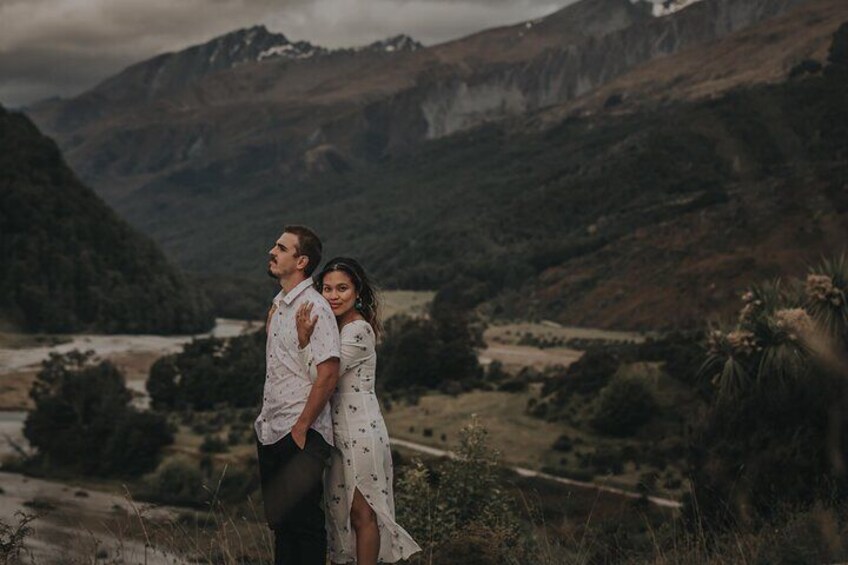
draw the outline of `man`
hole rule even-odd
[[[266,371],[262,409],[255,423],[260,474],[266,518],[275,535],[275,563],[290,565],[325,565],[327,544],[323,507],[323,472],[329,460],[333,437],[328,401],[335,389],[339,375],[340,342],[336,321],[327,302],[314,288],[311,275],[321,260],[322,245],[314,232],[304,226],[287,226],[269,253],[268,273],[279,281],[283,290],[275,297],[267,318]],[[299,306],[310,301],[316,322],[311,344],[318,377],[310,377],[310,369],[299,357],[295,315]]]

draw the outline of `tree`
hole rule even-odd
[[[215,322],[209,302],[197,287],[192,287],[150,239],[134,231],[123,221],[92,191],[81,183],[67,166],[57,146],[47,138],[22,114],[7,111],[0,106],[0,220],[0,312],[26,331],[66,332],[84,330],[139,333],[183,333],[208,330]]]
[[[208,410],[219,404],[237,407],[252,407],[261,398],[265,372],[265,331],[225,339],[215,338],[196,339],[185,345],[180,353],[160,358],[151,368],[147,382],[147,387],[154,408],[164,410],[191,407],[197,410]]]
[[[137,475],[155,468],[161,448],[174,440],[163,417],[153,414],[141,414],[129,405],[131,395],[124,383],[124,377],[114,365],[107,361],[98,361],[92,352],[73,351],[64,355],[53,353],[44,362],[30,393],[35,405],[24,423],[24,435],[39,452],[45,463],[87,473],[102,475]]]
[[[834,34],[832,43],[829,49],[828,56],[828,61],[831,66],[844,72],[848,67],[848,23],[843,23]]]
[[[478,341],[468,322],[467,315],[449,310],[434,309],[430,318],[411,318],[404,316],[396,316],[386,322],[384,339],[378,348],[378,384],[386,390],[420,387],[435,389],[447,381],[463,382],[469,384],[478,382],[482,378],[483,370],[479,363],[475,349]]]
[[[385,390],[402,389],[417,386],[428,388],[436,388],[440,382],[439,348],[441,344],[435,327],[430,320],[404,317],[395,317],[387,321],[385,328],[385,336],[378,349],[377,382]]]
[[[642,382],[631,379],[616,378],[601,392],[598,407],[592,420],[592,426],[600,432],[621,437],[634,435],[640,427],[649,421],[656,412],[657,406],[651,393]]]

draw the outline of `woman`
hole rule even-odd
[[[377,302],[374,290],[361,266],[353,259],[339,257],[330,261],[316,278],[316,286],[329,303],[337,320],[341,335],[341,362],[338,385],[331,401],[335,448],[325,480],[325,496],[329,552],[332,563],[347,563],[355,560],[358,565],[370,565],[379,562],[393,563],[421,550],[408,533],[395,522],[392,480],[393,476],[389,438],[375,393],[376,338],[381,329],[377,316]],[[299,345],[307,364],[311,364],[309,343],[317,317],[312,317],[311,304],[302,306],[296,316]]]

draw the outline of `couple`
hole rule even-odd
[[[352,259],[336,258],[327,263],[313,281],[312,274],[321,260],[322,244],[314,232],[304,226],[287,226],[269,253],[268,273],[282,286],[267,316],[266,375],[261,412],[255,423],[260,474],[266,517],[275,537],[275,563],[290,565],[325,565],[328,544],[331,562],[364,565],[399,561],[420,550],[414,539],[394,521],[391,454],[388,435],[375,394],[376,338],[380,330],[375,293],[360,265]]]

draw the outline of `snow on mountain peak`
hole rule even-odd
[[[407,35],[401,34],[353,49],[328,49],[314,45],[306,41],[289,41],[284,34],[269,32],[265,26],[258,25],[253,27],[234,31],[216,38],[203,45],[193,47],[187,51],[202,50],[206,60],[206,64],[216,68],[231,67],[249,61],[261,61],[271,59],[283,59],[298,60],[307,59],[336,52],[352,51],[357,52],[363,51],[393,53],[419,50],[424,46]]]
[[[669,15],[685,8],[702,0],[648,0],[652,5],[652,12],[655,17],[661,17]]]
[[[366,46],[360,47],[354,50],[359,51],[396,52],[409,51],[415,51],[422,48],[422,45],[411,37],[405,34],[398,35],[374,42]]]

